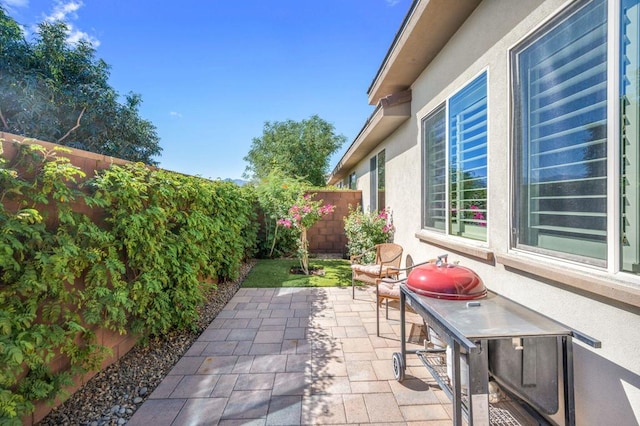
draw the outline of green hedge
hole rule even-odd
[[[37,145],[21,145],[19,155],[9,163],[0,158],[0,423],[20,424],[19,418],[33,410],[31,401],[54,399],[74,374],[98,368],[108,349],[97,344],[93,326],[145,335],[161,335],[173,329],[188,329],[196,322],[198,305],[203,301],[207,278],[235,279],[243,258],[252,255],[256,244],[255,194],[252,188],[149,168],[142,164],[110,167],[79,187],[77,182],[85,178],[84,173],[61,154],[63,147],[48,151]],[[58,352],[69,358],[72,368],[68,371],[53,373],[48,364]],[[83,214],[84,204],[94,211],[89,215]]]

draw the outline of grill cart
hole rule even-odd
[[[510,424],[527,424],[532,421],[566,426],[575,424],[572,337],[598,349],[600,342],[493,292],[485,292],[477,298],[457,298],[427,291],[420,294],[402,283],[400,297],[401,351],[393,354],[394,377],[401,382],[404,378],[407,358],[405,317],[406,305],[410,306],[448,346],[451,352],[448,363],[444,348],[423,349],[409,352],[419,358],[453,402],[453,425],[462,425],[463,416],[467,418],[469,425]],[[507,406],[489,403],[489,378],[495,381],[511,395]],[[462,389],[466,382],[466,391]]]

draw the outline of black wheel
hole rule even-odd
[[[395,379],[399,382],[403,382],[405,375],[405,367],[403,359],[402,354],[398,352],[394,352],[392,357],[393,361],[393,367],[394,375]]]

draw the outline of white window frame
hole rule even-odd
[[[622,213],[620,200],[621,194],[619,179],[621,175],[620,162],[621,155],[620,144],[620,117],[621,113],[619,100],[620,92],[620,14],[621,2],[617,0],[607,0],[607,125],[607,181],[606,185],[607,195],[606,207],[607,257],[603,265],[595,265],[587,260],[568,259],[560,253],[540,253],[534,250],[518,247],[516,234],[518,209],[515,196],[518,169],[516,165],[517,142],[516,138],[514,100],[516,88],[513,79],[513,70],[516,65],[512,60],[512,52],[524,42],[531,39],[542,28],[576,2],[568,2],[543,22],[534,28],[520,40],[507,50],[508,72],[510,76],[509,92],[510,102],[510,139],[509,143],[510,157],[510,181],[511,185],[510,198],[510,230],[512,228],[509,252],[521,253],[539,258],[542,262],[546,259],[572,264],[578,267],[594,269],[613,275],[619,275],[636,283],[638,275],[627,271],[623,271],[621,265],[621,233],[620,222]]]
[[[445,119],[445,160],[446,164],[445,183],[445,227],[444,231],[439,230],[431,227],[426,227],[424,217],[426,205],[425,194],[426,196],[425,179],[423,175],[421,182],[421,207],[422,211],[421,220],[421,227],[422,231],[439,235],[448,238],[475,245],[488,246],[491,234],[489,217],[490,201],[488,194],[489,188],[489,179],[490,147],[488,141],[486,151],[487,183],[486,212],[487,210],[486,229],[486,236],[485,240],[474,239],[464,236],[459,236],[451,233],[450,207],[450,190],[451,180],[449,171],[450,161],[450,122],[449,118],[450,104],[450,100],[460,93],[478,78],[484,74],[486,76],[487,114],[487,140],[489,139],[491,124],[490,101],[490,74],[488,68],[484,68],[467,80],[455,91],[445,98],[444,102],[440,102],[420,119],[421,169],[423,174],[426,166],[424,163],[425,154],[424,153],[424,130],[422,126],[423,121],[433,114],[444,105]]]

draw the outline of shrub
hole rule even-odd
[[[106,200],[105,220],[117,242],[117,249],[126,260],[125,284],[122,290],[128,299],[135,301],[131,314],[131,326],[134,331],[155,334],[165,334],[171,327],[186,328],[193,324],[197,314],[197,308],[203,297],[202,279],[211,277],[223,280],[236,277],[247,247],[255,245],[255,237],[248,233],[253,216],[253,203],[250,194],[231,182],[211,181],[161,170],[151,170],[138,162],[121,167],[115,166],[99,174],[92,183],[96,191],[95,196]]]
[[[395,229],[392,223],[390,213],[387,209],[365,213],[359,207],[349,209],[349,214],[345,219],[345,232],[347,239],[347,249],[349,255],[358,255],[378,244],[384,243],[392,241],[393,235]],[[374,261],[375,253],[369,253],[363,258],[363,262],[370,263]]]
[[[19,154],[9,164],[2,156],[0,139],[0,424],[20,424],[19,418],[33,410],[32,400],[53,400],[70,381],[73,374],[97,369],[108,350],[96,342],[95,326],[125,333],[130,330],[143,334],[161,335],[172,329],[188,329],[196,324],[198,304],[203,300],[204,279],[211,277],[222,279],[236,278],[243,258],[252,252],[256,242],[255,211],[255,193],[229,182],[211,181],[161,170],[152,170],[141,164],[113,166],[85,184],[85,191],[80,191],[78,183],[86,175],[61,154],[69,150],[60,147],[48,150],[38,145],[19,145]],[[64,356],[71,365],[70,370],[54,373],[49,364],[58,355]],[[90,216],[78,212],[97,207],[101,210]]]

